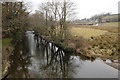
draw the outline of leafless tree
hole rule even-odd
[[[67,20],[69,20],[71,15],[74,15],[75,8],[75,4],[73,2],[65,0],[63,1],[57,0],[53,0],[49,2],[41,3],[41,4],[38,11],[39,12],[43,14],[45,20],[44,25],[43,27],[47,30],[45,31],[48,32],[52,38],[57,36],[61,39],[59,40],[64,40],[67,36],[68,32],[69,33],[67,24]]]

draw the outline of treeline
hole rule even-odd
[[[119,18],[119,14],[115,14],[107,13],[100,13],[102,14],[97,14],[93,16],[88,20],[93,21],[97,21],[99,23],[112,22],[116,22],[120,21]]]
[[[96,20],[100,18],[112,15],[113,14],[107,13],[100,13],[102,14],[97,14],[91,17],[90,19],[95,21]]]
[[[70,18],[70,17],[74,15],[75,11],[75,4],[73,2],[64,0],[62,1],[56,0],[51,1],[42,3],[39,6],[39,8],[34,14],[27,11],[30,11],[27,8],[26,4],[23,2],[6,2],[2,3],[2,17],[3,37],[18,37],[27,30],[31,29],[34,30],[40,34],[40,35],[49,37],[50,40],[57,40],[63,42],[70,34],[68,29],[69,25],[68,26],[68,21]]]

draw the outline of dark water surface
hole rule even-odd
[[[8,76],[11,78],[118,78],[118,70],[111,67],[107,65],[101,60],[95,60],[93,61],[89,60],[85,60],[84,57],[78,56],[73,55],[69,53],[65,53],[60,49],[53,44],[51,43],[45,42],[47,41],[40,39],[42,38],[36,39],[34,36],[33,31],[27,31],[24,37],[24,40],[16,45],[15,48],[14,52],[13,50],[13,55],[10,57],[11,61],[10,75]]]

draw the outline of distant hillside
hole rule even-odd
[[[79,20],[79,19],[75,21],[73,21],[74,24],[81,25],[99,25],[112,26],[118,26],[118,23],[116,22],[120,22],[120,14],[113,14],[107,13],[105,14],[99,14],[95,15],[88,19],[86,18]]]

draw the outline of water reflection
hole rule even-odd
[[[90,69],[91,70],[89,66],[93,62],[89,61],[86,60],[90,59],[85,57],[86,56],[75,55],[68,53],[64,53],[63,50],[62,50],[54,45],[53,43],[49,43],[47,42],[43,39],[35,35],[34,35],[32,31],[27,31],[25,36],[24,36],[22,41],[19,41],[15,47],[14,52],[13,50],[13,55],[10,57],[11,61],[11,66],[10,73],[9,77],[12,78],[74,78],[79,77],[77,78],[83,77],[79,75],[83,75],[80,73],[85,70],[87,73],[90,73],[88,76],[92,74],[91,73],[86,71]],[[84,67],[85,63],[90,64]],[[101,65],[104,63],[97,62]],[[98,68],[96,71],[97,74],[97,70],[99,71],[100,70]],[[94,67],[93,68],[97,67],[98,64]],[[106,75],[108,72],[103,75],[107,76]],[[107,75],[109,76],[113,75],[114,76],[112,73],[111,75]],[[82,76],[86,76],[88,75],[84,75]]]
[[[52,78],[64,78],[71,77],[73,76],[69,74],[73,72],[72,69],[70,61],[69,63],[70,58],[70,54],[68,53],[65,54],[60,48],[56,47],[53,43],[49,43],[44,40],[40,38],[39,39],[35,38],[32,38],[34,34],[30,35],[32,34],[27,34],[32,37],[29,37],[29,42],[33,42],[29,44],[33,46],[30,47],[32,51],[31,51],[33,55],[34,53],[34,57],[31,58],[31,61],[33,61],[32,64],[34,65],[30,66],[29,65],[29,69],[32,69],[30,70],[33,74],[30,75],[33,77]],[[33,45],[34,43],[34,47]],[[39,43],[39,47],[38,45]],[[75,69],[75,66],[74,67]]]
[[[14,50],[11,56],[10,57],[11,66],[10,71],[10,76],[8,77],[20,77],[18,78],[22,77],[26,78],[29,77],[28,68],[28,67],[31,63],[30,59],[31,55],[29,53],[29,49],[27,45],[28,44],[26,40],[25,42],[26,38],[27,37],[23,37],[23,38],[22,42],[21,40],[18,40],[16,45],[14,46]]]
[[[42,78],[53,78],[62,77],[60,78],[67,77],[72,77],[71,72],[73,72],[71,65],[70,61],[69,63],[70,57],[69,53],[66,53],[66,54],[60,49],[53,44],[51,43],[49,43],[44,40],[40,38],[36,39],[33,33],[28,31],[25,36],[24,36],[22,41],[18,41],[13,52],[13,56],[12,54],[10,58],[11,66],[10,73],[9,77],[24,78],[30,78],[28,77],[37,78],[35,77]]]

